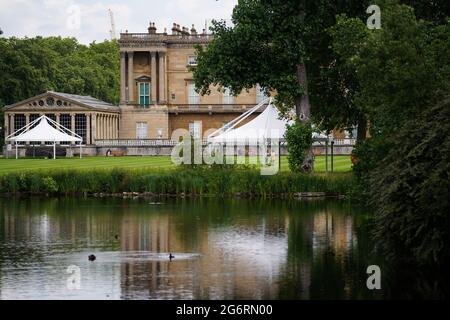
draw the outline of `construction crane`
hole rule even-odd
[[[108,9],[110,17],[111,27],[110,32],[111,40],[116,40],[116,31],[114,17],[113,11],[110,9]]]

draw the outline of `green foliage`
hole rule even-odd
[[[379,249],[385,257],[392,261],[418,264],[424,266],[437,266],[447,271],[450,264],[450,252],[447,247],[450,242],[450,185],[449,181],[450,169],[450,139],[448,133],[450,129],[450,98],[444,102],[429,108],[420,117],[411,119],[406,126],[395,135],[395,144],[385,158],[380,163],[371,175],[372,202],[378,210],[375,217],[376,238]]]
[[[309,149],[312,143],[312,130],[310,122],[304,124],[297,120],[294,124],[288,126],[285,134],[285,138],[287,142],[287,146],[289,154],[288,157],[289,167],[292,172],[303,172],[302,165],[307,155]]]
[[[43,177],[42,180],[42,191],[50,193],[55,193],[58,191],[58,187],[56,181],[51,177]]]
[[[149,192],[156,194],[170,194],[215,195],[219,196],[239,193],[244,195],[266,197],[273,195],[292,195],[297,192],[328,192],[345,194],[354,187],[354,180],[352,174],[337,174],[329,177],[319,176],[311,176],[286,172],[282,172],[273,176],[262,176],[260,170],[243,166],[239,167],[223,166],[199,166],[194,168],[182,167],[171,170],[142,169],[138,170],[115,169],[77,170],[41,170],[22,173],[12,173],[0,175],[0,193],[24,193],[35,192],[66,194],[89,193]]]
[[[100,43],[93,43],[87,46],[78,43],[76,39],[72,38],[48,37],[50,38],[37,37],[20,39],[16,38],[0,38],[0,110],[5,105],[11,104],[49,90],[84,95],[90,95],[99,99],[115,104],[119,103],[119,68],[120,64],[118,43],[114,41],[107,41]],[[0,115],[3,124],[3,111]]]

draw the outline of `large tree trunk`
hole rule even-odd
[[[300,121],[304,123],[308,121],[310,117],[310,104],[308,91],[307,74],[306,67],[304,63],[297,65],[297,78],[298,84],[302,87],[303,91],[303,95],[295,98],[296,110],[296,114]],[[308,153],[303,162],[302,167],[303,170],[312,174],[314,173],[314,161],[313,157],[312,146],[309,147]]]
[[[357,135],[357,141],[361,141],[366,139],[367,127],[367,120],[365,116],[363,115],[361,115],[358,120]]]

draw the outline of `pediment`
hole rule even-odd
[[[90,110],[87,107],[65,98],[52,93],[48,92],[5,107],[6,110],[23,111],[43,111],[68,110]]]
[[[151,81],[151,77],[143,75],[141,76],[140,76],[136,78],[135,79],[136,82],[149,82]]]

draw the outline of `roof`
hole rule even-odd
[[[280,113],[270,99],[270,101],[265,110],[255,118],[249,122],[239,127],[234,128],[238,123],[235,124],[224,132],[215,136],[214,133],[208,138],[208,141],[214,143],[221,143],[246,142],[253,144],[259,141],[269,139],[274,139],[283,140],[288,125],[292,125],[293,121],[282,118]],[[327,136],[315,132],[311,135],[314,140],[328,140]]]
[[[108,111],[120,112],[120,108],[117,106],[101,100],[95,98],[91,96],[85,96],[73,94],[64,93],[52,91],[48,91],[44,93],[10,105],[4,107],[5,109],[9,109],[23,104],[27,103],[36,99],[42,98],[48,95],[51,95],[57,98],[65,99],[69,101],[80,105],[89,108]]]
[[[7,140],[19,142],[28,141],[53,141],[57,142],[66,141],[81,142],[82,140],[79,135],[75,134],[66,128],[55,123],[53,124],[59,126],[56,128],[49,124],[48,120],[54,122],[44,115],[38,119],[34,122],[27,125],[24,129],[20,129],[18,132],[23,131],[19,134],[14,137],[15,132],[12,136],[7,137]],[[37,125],[31,128],[35,123],[39,123]]]

